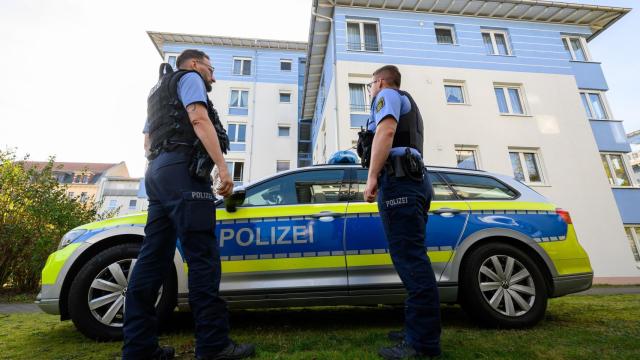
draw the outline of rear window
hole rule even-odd
[[[429,179],[432,185],[433,195],[432,200],[437,201],[457,200],[456,196],[453,191],[442,179],[438,174],[432,172],[428,172]]]
[[[513,199],[519,196],[517,192],[496,179],[490,177],[465,174],[441,173],[450,186],[454,189],[459,198],[467,200],[504,200]]]

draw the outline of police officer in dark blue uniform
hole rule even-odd
[[[228,313],[225,301],[219,296],[221,268],[218,244],[214,234],[215,222],[215,198],[212,190],[211,171],[214,164],[218,165],[220,181],[217,193],[227,197],[232,192],[233,184],[223,158],[228,146],[228,137],[207,94],[215,80],[209,56],[198,50],[184,50],[177,59],[178,71],[174,72],[167,66],[159,81],[151,91],[148,100],[147,137],[149,165],[144,179],[149,201],[148,216],[144,240],[127,289],[125,304],[123,359],[173,359],[175,350],[170,347],[160,347],[156,336],[157,320],[154,307],[163,279],[170,275],[178,237],[188,266],[189,303],[195,320],[196,345],[195,354],[198,359],[238,359],[250,356],[254,353],[254,345],[236,344],[229,339]]]
[[[366,131],[362,131],[358,150],[365,149],[361,156],[364,165],[370,167],[364,194],[366,201],[373,202],[377,199],[380,216],[389,245],[389,251],[394,265],[407,291],[405,306],[405,330],[390,332],[389,338],[400,341],[396,346],[380,349],[379,354],[386,359],[402,359],[425,356],[432,357],[440,355],[440,335],[441,331],[439,295],[434,273],[426,253],[425,238],[427,215],[432,195],[432,189],[423,164],[423,122],[417,105],[408,93],[399,89],[401,82],[401,75],[397,67],[388,64],[374,72],[372,81],[368,85],[372,101],[371,114]]]

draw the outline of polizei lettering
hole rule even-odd
[[[311,225],[302,225],[300,226],[273,226],[269,228],[263,228],[257,227],[255,228],[245,227],[238,229],[225,228],[221,229],[219,239],[220,247],[224,247],[224,245],[230,241],[235,241],[237,245],[244,247],[251,246],[285,245],[311,244],[314,242],[313,235],[313,229]]]
[[[406,197],[399,197],[401,198],[397,198],[385,201],[385,204],[387,208],[396,206],[409,203],[408,202],[408,198]]]
[[[202,192],[191,192],[191,195],[192,199],[205,200],[214,200],[214,197],[212,193]]]

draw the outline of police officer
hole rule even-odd
[[[177,59],[178,71],[165,73],[149,94],[146,143],[150,161],[144,178],[149,201],[148,216],[143,243],[128,286],[125,303],[123,359],[173,359],[175,350],[170,347],[159,347],[156,334],[157,320],[154,307],[163,279],[171,275],[170,269],[176,249],[176,239],[180,237],[181,247],[188,265],[189,303],[194,316],[196,341],[195,354],[198,359],[238,359],[250,356],[254,353],[254,345],[236,344],[229,339],[228,314],[225,301],[219,296],[221,268],[218,244],[214,234],[215,222],[215,206],[210,173],[214,162],[218,167],[220,182],[218,193],[226,197],[232,192],[233,184],[223,158],[228,146],[228,137],[207,94],[215,81],[213,68],[209,58],[204,52],[189,49],[182,52]]]
[[[377,201],[380,215],[388,242],[392,261],[407,291],[405,306],[405,330],[389,332],[389,338],[400,341],[396,346],[380,349],[379,354],[386,359],[403,359],[423,356],[432,357],[440,355],[440,336],[441,330],[438,288],[430,261],[426,254],[425,237],[427,215],[432,195],[432,189],[423,164],[423,122],[417,105],[408,93],[399,89],[401,82],[401,74],[396,66],[386,65],[375,71],[368,87],[372,99],[371,114],[367,127],[373,134],[370,158],[362,163],[370,165],[364,195],[366,202]]]

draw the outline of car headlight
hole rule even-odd
[[[63,248],[75,240],[82,235],[88,231],[85,229],[76,229],[68,232],[63,236],[58,247],[58,251],[59,250]]]

